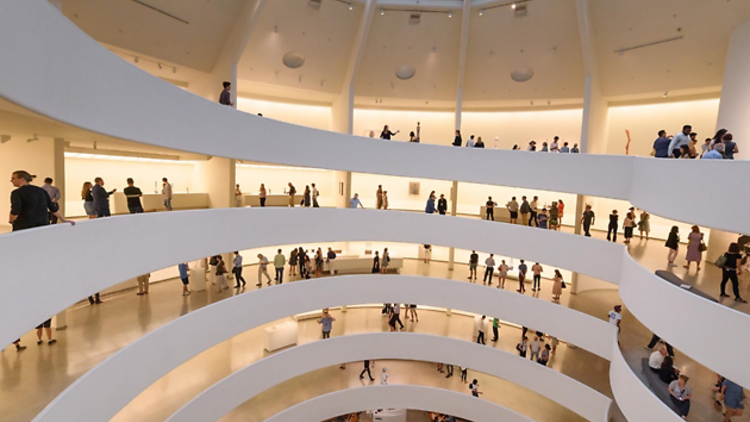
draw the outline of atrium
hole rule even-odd
[[[0,172],[11,179],[1,186],[0,254],[5,270],[0,280],[0,422],[177,422],[374,422],[585,422],[750,421],[744,410],[750,385],[750,261],[750,165],[746,160],[750,127],[750,1],[731,0],[0,0]]]

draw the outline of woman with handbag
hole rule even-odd
[[[645,231],[647,241],[649,239],[650,227],[650,214],[644,210],[640,215],[640,219],[638,223],[640,234],[640,239],[643,239],[643,235]]]
[[[683,267],[689,270],[691,262],[696,262],[698,272],[700,269],[700,264],[702,260],[702,254],[707,248],[703,240],[703,235],[700,231],[698,225],[693,225],[691,233],[688,236],[688,243],[686,256],[687,264]]]
[[[556,269],[555,272],[554,281],[552,291],[554,301],[559,301],[562,293],[563,285],[564,281],[563,280],[562,275],[559,270]]]
[[[673,263],[677,256],[679,245],[679,230],[678,226],[673,226],[670,231],[667,241],[665,242],[665,246],[669,249],[668,256],[668,267],[675,267],[678,265]]]

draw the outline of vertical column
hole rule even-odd
[[[450,195],[450,199],[451,203],[450,214],[454,218],[457,214],[457,200],[458,182],[453,180]],[[449,271],[454,270],[455,252],[455,248],[450,246],[449,252],[449,256],[448,267]]]
[[[59,205],[61,214],[65,216],[66,193],[65,166],[65,156],[64,158],[65,142],[63,138],[54,138],[53,142],[54,184],[60,190],[61,198]],[[56,330],[63,330],[67,328],[66,310],[62,310],[55,318],[55,326]]]
[[[736,139],[744,140],[750,138],[750,121],[747,117],[747,111],[750,107],[750,81],[747,76],[750,71],[750,20],[734,29],[730,39],[725,67],[718,118],[718,128],[728,128]]]

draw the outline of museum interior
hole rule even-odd
[[[0,186],[0,250],[5,269],[0,281],[0,422],[178,422],[372,422],[585,422],[748,421],[750,326],[750,163],[746,162],[750,123],[750,1],[733,0],[1,0],[0,5],[0,172],[11,179]]]

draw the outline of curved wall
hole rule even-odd
[[[750,386],[750,371],[740,351],[750,349],[750,337],[740,335],[734,340],[736,347],[720,355],[715,353],[715,345],[725,342],[721,332],[714,327],[727,325],[728,317],[737,332],[750,332],[750,316],[708,301],[677,287],[650,273],[631,259],[622,245],[549,230],[536,230],[521,226],[408,212],[340,209],[264,208],[236,208],[148,214],[85,221],[75,226],[58,225],[0,236],[0,255],[15,264],[7,269],[4,280],[27,280],[8,288],[13,294],[0,296],[0,340],[9,343],[32,327],[91,293],[151,271],[217,253],[278,244],[336,241],[387,241],[448,246],[520,257],[567,269],[620,285],[623,300],[635,317],[674,346],[709,368]],[[35,306],[31,307],[17,297],[34,297]],[[86,266],[71,265],[83,256],[87,257]],[[605,349],[588,349],[604,357],[610,356]],[[363,297],[352,303],[372,303],[372,298]],[[703,311],[674,313],[674,309],[699,310]],[[114,256],[129,256],[129,260],[110,260]],[[45,256],[45,266],[38,265],[38,256]],[[216,233],[231,233],[231,236],[217,236]],[[423,303],[418,297],[410,302]],[[64,280],[56,284],[48,280]]]
[[[450,363],[507,380],[549,398],[592,422],[607,422],[611,400],[605,396],[571,378],[532,361],[501,350],[461,340],[432,335],[405,333],[375,333],[342,336],[294,347],[267,357],[238,371],[206,390],[174,414],[168,422],[213,422],[252,397],[282,382],[314,370],[347,362],[354,362],[366,359],[392,359]]]
[[[502,150],[486,150],[382,141],[301,127],[254,116],[205,100],[162,81],[124,62],[90,38],[45,1],[7,0],[0,4],[0,54],[4,59],[0,65],[0,97],[50,118],[95,132],[123,139],[198,153],[254,161],[341,170],[533,188],[629,200],[638,207],[676,219],[730,231],[750,232],[750,201],[742,201],[722,209],[722,218],[715,218],[715,205],[733,197],[750,175],[750,164],[746,162],[669,161],[635,157],[576,154],[535,154]],[[683,200],[693,197],[695,191],[701,192],[701,200],[684,207]],[[16,34],[28,32],[27,28],[38,28],[20,43]],[[713,175],[709,178],[695,177],[696,172]],[[674,183],[673,180],[688,180],[692,183]]]
[[[299,404],[281,412],[266,420],[266,422],[295,422],[303,420],[321,421],[338,416],[371,409],[394,408],[433,411],[476,422],[492,421],[515,422],[532,422],[532,420],[506,408],[485,400],[478,400],[469,395],[438,388],[404,385],[388,385],[351,388],[323,395]]]
[[[560,306],[512,292],[449,280],[410,276],[364,275],[334,277],[289,283],[233,297],[190,313],[157,329],[119,351],[77,380],[40,413],[34,421],[85,420],[106,421],[156,380],[203,351],[249,329],[292,315],[318,309],[348,304],[369,303],[415,303],[477,312],[532,327],[564,339],[607,359],[611,356],[615,329],[606,322]],[[480,370],[476,363],[464,365]],[[307,367],[308,361],[300,360],[298,364]],[[431,360],[426,355],[414,359]],[[223,324],[219,321],[236,321],[232,324]],[[450,362],[454,357],[444,356]],[[120,381],[113,385],[111,379]]]

